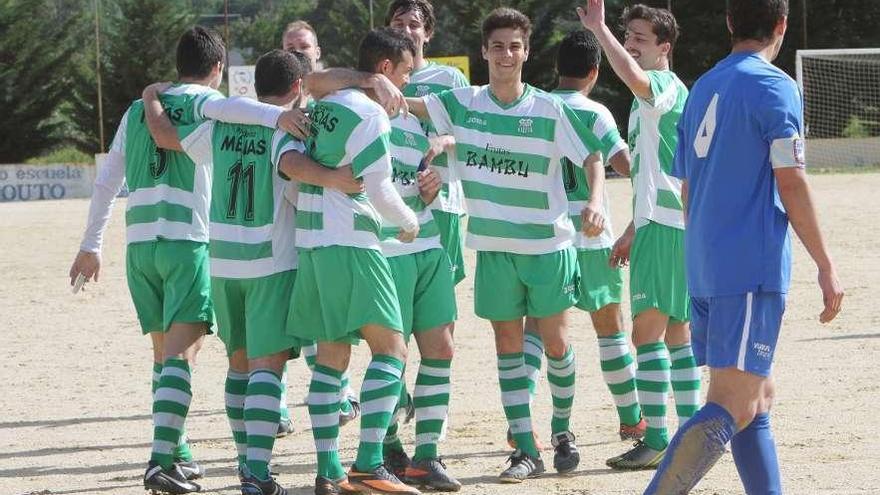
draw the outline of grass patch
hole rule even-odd
[[[93,156],[85,153],[73,147],[64,147],[52,151],[44,155],[32,158],[25,161],[26,164],[44,165],[55,164],[94,164],[95,161]]]

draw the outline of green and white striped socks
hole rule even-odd
[[[339,423],[339,402],[340,384],[342,373],[332,368],[323,365],[315,364],[310,385],[308,399],[308,407],[317,456],[318,469],[317,474],[333,480],[341,478],[346,475],[340,461],[338,451]]]
[[[530,405],[529,381],[527,376],[523,353],[499,354],[497,363],[502,403],[509,427],[519,449],[534,457],[540,457],[533,439]]]
[[[551,426],[552,434],[568,431],[573,401],[575,394],[576,370],[576,362],[573,349],[570,344],[562,358],[556,359],[548,356],[547,377],[551,392],[553,411]]]
[[[696,363],[690,342],[682,345],[669,347],[671,366],[671,382],[674,396],[679,428],[695,414],[700,406],[700,395],[701,375]]]
[[[187,462],[192,461],[193,457],[187,440],[185,425],[181,432],[178,444],[175,448],[172,454],[176,462],[178,460]],[[151,390],[151,394],[155,394],[156,388],[157,390],[163,364],[154,362],[153,367]]]
[[[249,377],[247,373],[242,373],[229,369],[227,375],[225,386],[225,408],[236,448],[239,468],[246,466],[247,456],[247,434],[244,419],[244,409]]]
[[[611,336],[598,338],[599,352],[602,374],[615,403],[619,418],[621,424],[632,426],[638,424],[641,418],[641,411],[636,391],[636,374],[634,362],[625,334],[621,332]]]
[[[644,345],[637,347],[637,358],[638,364],[636,375],[638,398],[647,423],[647,429],[644,441],[649,447],[655,450],[664,450],[669,442],[666,414],[667,397],[670,385],[670,363],[668,351],[663,341]]]
[[[268,480],[270,476],[268,467],[271,457],[280,418],[281,377],[269,369],[258,369],[250,372],[244,408],[244,419],[247,436],[247,467],[252,475],[261,480]]]
[[[451,360],[431,359],[422,359],[420,365],[416,380],[413,400],[415,409],[415,442],[416,446],[414,460],[434,459],[438,457],[438,446],[448,414],[451,388],[450,382],[451,370]]]
[[[350,387],[350,378],[348,370],[342,371],[341,387],[339,397],[341,413],[346,414],[350,413],[352,408],[348,398],[353,393]],[[316,363],[317,347],[316,343],[301,346],[301,353],[305,360],[307,367],[313,371]]]
[[[394,357],[386,355],[374,355],[366,371],[361,390],[360,400],[361,406],[361,419],[360,440],[355,467],[359,472],[370,472],[383,463],[383,442],[401,391],[401,377],[404,363]]]
[[[188,411],[192,400],[190,367],[186,360],[171,358],[166,360],[162,368],[154,396],[152,412],[154,429],[151,460],[155,461],[164,469],[170,469],[174,462],[174,452],[179,443]]]
[[[524,334],[523,353],[526,372],[529,382],[529,390],[532,397],[534,397],[540,377],[540,373],[544,351],[543,343],[539,334],[527,330]]]

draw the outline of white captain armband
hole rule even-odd
[[[773,169],[784,168],[805,168],[805,140],[796,134],[790,137],[772,140],[770,154],[770,161]]]

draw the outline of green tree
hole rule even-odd
[[[125,111],[132,102],[140,97],[144,87],[152,82],[176,79],[175,58],[176,44],[181,33],[194,24],[196,17],[187,0],[120,0],[116,2],[103,2],[102,23],[102,76],[104,129],[108,148]],[[97,87],[95,75],[94,36],[88,42],[89,50],[84,50],[74,66],[75,90],[70,96],[71,105],[68,116],[79,131],[74,137],[85,150],[93,152],[98,150],[97,111]],[[90,21],[94,22],[93,13]]]
[[[59,111],[67,98],[70,79],[68,73],[71,58],[78,49],[78,41],[82,36],[82,24],[76,21],[69,4],[75,3],[56,0],[0,0],[0,78],[3,82],[3,88],[0,92],[0,112],[4,116],[0,121],[0,162],[17,162],[37,155],[57,145],[63,138],[64,123]]]

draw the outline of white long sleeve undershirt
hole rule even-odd
[[[399,227],[406,232],[411,232],[417,229],[419,225],[417,216],[403,201],[393,184],[390,176],[378,173],[363,175],[365,191],[371,203],[382,216],[390,223]]]

